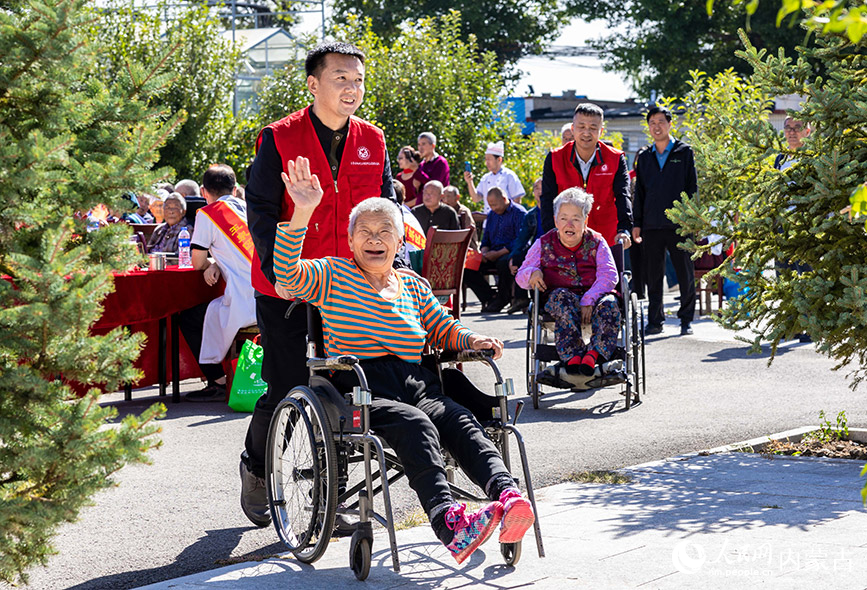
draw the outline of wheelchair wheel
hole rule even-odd
[[[640,310],[639,302],[636,294],[632,292],[631,299],[631,324],[630,329],[631,337],[630,350],[632,358],[631,368],[632,372],[631,378],[628,382],[627,387],[627,409],[630,406],[632,401],[640,401],[640,389],[643,384],[644,377],[643,372],[643,349],[642,322],[639,314]]]
[[[354,574],[359,581],[363,581],[368,577],[371,564],[371,541],[367,538],[359,538],[353,536],[350,546],[350,566]]]
[[[647,370],[645,364],[646,357],[644,351],[644,307],[640,308],[641,314],[640,322],[641,330],[638,334],[641,338],[641,395],[645,395],[647,392]]]
[[[515,543],[500,543],[500,549],[501,553],[507,566],[513,566],[517,564],[521,556],[522,542],[519,541]]]
[[[279,537],[300,562],[312,563],[321,557],[328,545],[334,526],[337,502],[336,451],[328,419],[315,393],[306,387],[297,387],[276,408],[270,425],[266,458],[266,485],[272,518]]]

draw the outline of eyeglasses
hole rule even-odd
[[[803,131],[804,127],[802,125],[792,126],[787,125],[782,129],[787,132],[799,132]]]

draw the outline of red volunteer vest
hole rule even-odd
[[[366,198],[380,196],[385,155],[385,142],[383,132],[377,127],[354,116],[350,117],[348,134],[345,142],[337,180],[333,181],[330,165],[318,139],[308,112],[309,106],[266,127],[272,130],[276,147],[286,172],[286,162],[304,156],[310,160],[311,172],[318,176],[324,192],[323,198],[310,220],[302,250],[302,258],[309,259],[330,256],[352,257],[348,242],[348,222],[351,209]],[[262,273],[258,254],[254,252],[251,277],[253,288],[262,293],[277,297],[274,287]],[[280,221],[290,221],[295,206],[285,190]],[[261,144],[261,133],[256,145]]]
[[[571,155],[574,149],[574,141],[552,151],[552,165],[558,188],[558,193],[568,188],[577,187],[582,188],[594,197],[593,208],[587,220],[587,226],[602,234],[609,246],[613,246],[617,230],[617,212],[613,189],[613,185],[623,152],[599,142],[594,162],[590,169],[586,186],[580,172],[571,162]]]

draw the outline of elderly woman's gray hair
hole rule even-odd
[[[555,219],[559,213],[560,207],[565,204],[572,204],[582,210],[585,218],[590,213],[593,202],[593,196],[589,194],[581,188],[574,187],[565,190],[558,195],[554,201],[553,205]]]
[[[404,234],[404,226],[402,213],[396,204],[388,199],[380,197],[371,197],[361,202],[350,211],[348,233],[353,234],[358,217],[362,215],[373,214],[388,218],[391,222],[395,229],[399,238],[403,240]]]
[[[180,205],[183,211],[186,212],[187,206],[186,200],[180,193],[174,192],[164,199],[166,204],[170,201],[177,201]]]

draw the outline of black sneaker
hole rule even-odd
[[[271,521],[269,505],[267,495],[265,480],[257,476],[250,471],[243,458],[245,451],[239,466],[241,481],[241,494],[240,501],[242,510],[249,520],[258,527],[265,527],[269,525]]]
[[[512,315],[513,313],[525,311],[529,306],[530,302],[529,299],[521,299],[515,301],[506,311],[507,315]]]
[[[661,334],[663,331],[663,327],[664,326],[660,325],[649,324],[645,326],[645,335],[652,335]]]
[[[204,402],[225,401],[226,397],[226,385],[222,384],[211,384],[200,390],[187,393],[184,397],[187,401],[196,402]]]
[[[482,313],[500,313],[507,303],[494,299],[483,307]]]
[[[692,328],[690,324],[682,324],[680,329],[680,333],[682,336],[687,335],[691,335],[694,333]]]
[[[359,520],[348,514],[347,513],[347,508],[345,504],[339,504],[337,507],[335,519],[335,525],[332,537],[348,537],[353,535],[357,528]]]

